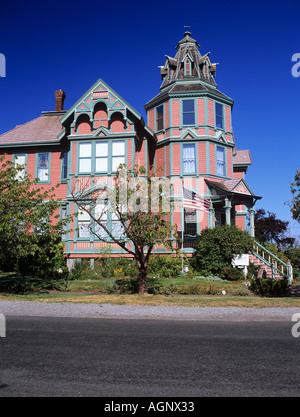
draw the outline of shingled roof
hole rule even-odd
[[[0,135],[0,146],[8,146],[18,144],[24,144],[52,142],[59,142],[58,136],[61,134],[63,128],[60,122],[60,119],[62,115],[61,113],[53,112],[54,113],[48,112],[22,125],[17,126],[13,129]]]
[[[252,163],[251,159],[250,152],[249,150],[236,150],[236,154],[233,157],[233,164],[236,165],[251,165]]]

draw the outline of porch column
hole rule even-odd
[[[211,205],[209,209],[209,228],[215,228],[215,209],[213,207],[212,202]]]
[[[254,218],[254,214],[255,210],[253,207],[249,209],[250,221],[250,235],[251,237],[255,237],[255,233]]]
[[[225,201],[225,205],[224,207],[225,209],[226,225],[230,225],[231,223],[231,203],[226,197]]]

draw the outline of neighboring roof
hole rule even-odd
[[[251,159],[250,152],[249,150],[237,150],[235,155],[233,157],[233,164],[236,165],[251,165],[252,163]]]
[[[26,144],[42,142],[42,143],[49,142],[58,142],[58,136],[62,131],[62,126],[59,121],[62,114],[60,113],[53,112],[53,114],[41,115],[41,116],[26,123],[22,125],[17,126],[13,129],[0,135],[0,146],[8,145],[6,146],[17,144]]]

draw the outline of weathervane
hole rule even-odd
[[[190,32],[190,27],[192,26],[185,26],[183,27],[187,29],[186,32]]]

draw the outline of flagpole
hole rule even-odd
[[[183,179],[182,177],[181,186],[181,192],[182,204],[181,221],[181,234],[182,232],[181,239],[181,247],[182,265],[182,274],[183,272],[183,267],[184,261],[183,256],[183,252],[184,244],[183,246],[184,232],[184,210],[183,187]]]

